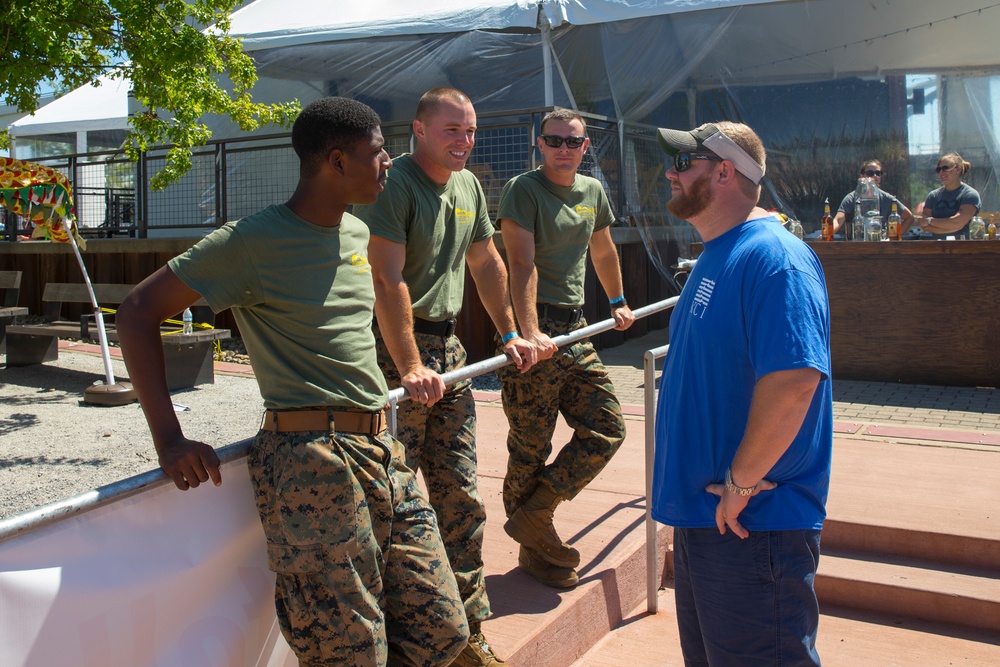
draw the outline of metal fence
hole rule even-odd
[[[160,191],[151,191],[148,180],[164,168],[167,148],[155,148],[142,155],[139,163],[131,163],[118,151],[45,157],[36,160],[64,172],[72,184],[77,217],[84,236],[114,237],[201,236],[231,220],[238,219],[291,196],[298,178],[298,161],[290,145],[290,133],[215,141],[193,152],[193,168],[177,182]],[[651,127],[623,123],[607,117],[586,114],[591,144],[580,171],[598,178],[605,187],[620,224],[635,224],[638,217],[661,216],[670,192],[663,175],[664,163]],[[495,216],[502,188],[509,179],[538,165],[534,142],[542,116],[548,108],[480,115],[475,149],[467,167],[480,179],[488,199],[491,216]],[[387,151],[394,157],[411,149],[410,123],[390,123],[383,126]],[[9,240],[28,231],[24,221],[9,215],[5,236]]]

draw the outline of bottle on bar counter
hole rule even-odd
[[[894,199],[891,206],[891,212],[888,218],[888,239],[891,241],[900,241],[902,233],[901,232],[902,226],[900,213],[899,215],[897,203]]]
[[[854,208],[854,211],[851,228],[851,240],[856,241],[865,241],[865,217],[860,200],[856,200]]]
[[[829,199],[827,197],[824,201],[824,213],[821,222],[821,237],[823,241],[833,241],[833,223],[830,211]]]
[[[987,228],[987,236],[989,240],[997,240],[997,226],[995,222],[994,216],[990,215],[990,222]]]

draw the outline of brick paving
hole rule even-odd
[[[868,423],[909,425],[923,427],[994,432],[1000,432],[1000,389],[994,388],[933,386],[840,380],[834,379],[833,390],[835,420],[858,421]],[[666,331],[653,331],[640,338],[633,339],[620,346],[600,351],[601,357],[608,369],[620,400],[625,405],[641,409],[644,404],[643,356],[646,350],[662,346],[667,342]],[[663,360],[657,366],[657,381]]]

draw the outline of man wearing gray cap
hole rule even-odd
[[[656,442],[652,510],[656,520],[675,527],[675,597],[683,656],[687,665],[726,665],[821,664],[815,647],[819,610],[813,585],[829,482],[832,441],[832,404],[828,300],[822,267],[810,248],[783,229],[778,219],[757,206],[767,158],[759,137],[746,125],[719,121],[688,131],[658,129],[659,146],[674,160],[666,175],[671,184],[670,212],[691,223],[701,236],[705,247],[670,318],[670,347],[662,377],[656,416]]]

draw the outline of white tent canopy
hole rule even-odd
[[[63,133],[97,130],[127,129],[128,95],[131,85],[128,80],[101,77],[99,85],[87,85],[70,92],[40,109],[34,114],[22,118],[11,125],[10,132],[16,138]]]
[[[587,25],[682,12],[760,3],[768,0],[461,0],[429,0],[419,3],[408,0],[383,0],[375,5],[369,0],[345,0],[335,3],[324,0],[301,0],[295,4],[295,12],[288,12],[286,0],[256,0],[232,15],[231,35],[242,38],[247,51],[321,42],[404,35],[453,33],[480,30],[534,29],[539,25],[540,12],[551,26],[557,27],[564,24]]]
[[[952,0],[945,5],[936,0],[615,0],[437,0],[416,4],[406,0],[387,0],[374,6],[370,0],[302,0],[291,13],[282,0],[256,0],[233,14],[231,31],[256,58],[262,79],[254,96],[269,102],[296,98],[306,102],[326,94],[353,96],[371,103],[386,120],[408,119],[420,94],[431,87],[448,84],[467,92],[481,112],[561,105],[631,120],[656,120],[652,112],[673,93],[722,87],[783,84],[912,73],[997,71],[1000,53],[995,47],[995,27],[1000,21],[1000,6],[987,0]],[[220,125],[223,137],[235,130]]]

